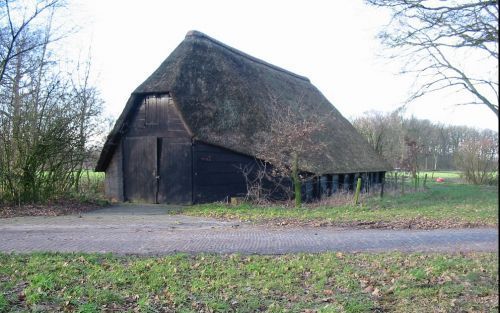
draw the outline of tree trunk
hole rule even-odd
[[[295,207],[301,207],[302,203],[301,183],[300,178],[298,172],[298,158],[297,154],[293,154],[292,178],[294,187],[294,193]]]

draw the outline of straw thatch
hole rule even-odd
[[[100,157],[96,170],[105,171],[114,150],[127,130],[127,122],[144,95],[170,93],[194,139],[249,155],[259,157],[255,134],[267,130],[271,121],[268,113],[276,106],[276,98],[281,107],[287,105],[302,112],[307,112],[308,118],[315,119],[326,118],[325,125],[315,141],[321,140],[322,149],[306,157],[301,169],[316,174],[386,171],[390,168],[358,133],[354,128],[308,79],[262,61],[221,43],[199,32],[192,31],[150,77],[133,92],[124,110],[107,140]]]

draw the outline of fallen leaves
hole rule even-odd
[[[102,207],[102,205],[95,203],[87,203],[70,200],[66,200],[44,204],[27,204],[15,206],[0,205],[0,218],[10,218],[24,216],[56,216],[85,213],[96,209]]]
[[[26,296],[24,292],[25,291],[22,291],[18,293],[18,300],[21,302],[25,301]]]
[[[379,297],[380,295],[380,291],[379,289],[375,287],[373,291],[371,292],[372,296]]]
[[[398,218],[393,220],[377,221],[358,220],[356,221],[341,221],[307,220],[288,218],[275,218],[261,221],[260,223],[270,226],[285,227],[335,227],[361,229],[442,229],[465,228],[470,228],[488,226],[493,226],[480,222],[470,222],[458,219],[433,219],[421,216],[417,217],[411,218]]]

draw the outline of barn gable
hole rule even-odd
[[[116,147],[106,170],[105,183],[105,189],[108,197],[115,200],[145,201],[155,203],[192,203],[192,196],[191,135],[172,99],[167,93],[143,96],[140,101],[128,115],[126,125],[126,132]]]
[[[386,171],[390,168],[325,97],[305,78],[250,56],[196,31],[187,34],[185,39],[147,80],[133,92],[123,112],[109,136],[100,156],[96,169],[103,172],[107,168],[115,149],[119,144],[121,136],[128,131],[131,115],[147,95],[169,94],[179,110],[183,120],[193,139],[247,155],[259,157],[259,153],[256,149],[256,133],[269,127],[269,118],[268,113],[273,104],[272,97],[279,99],[280,103],[294,107],[300,106],[303,111],[310,112],[310,118],[317,116],[328,116],[326,125],[322,131],[321,138],[323,149],[314,155],[308,156],[302,170],[318,174]]]

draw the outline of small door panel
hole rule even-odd
[[[157,137],[127,137],[123,142],[123,163],[124,191],[125,200],[131,201],[155,203],[156,201],[157,182],[156,178],[157,160]]]
[[[160,174],[158,198],[158,203],[165,203],[188,204],[192,203],[192,176],[191,143],[177,143],[169,142],[165,139],[162,139],[162,142],[159,146],[161,147],[160,166]]]

